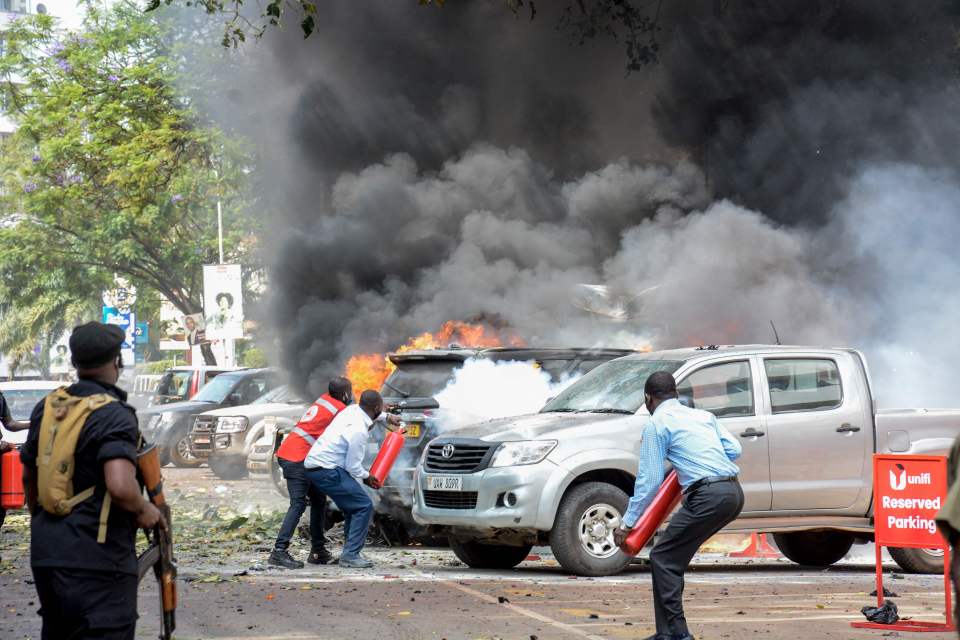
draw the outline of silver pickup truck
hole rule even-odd
[[[670,350],[627,356],[599,366],[552,400],[537,414],[491,421],[446,433],[430,441],[415,474],[414,520],[447,533],[456,556],[472,567],[501,568],[517,565],[535,544],[549,544],[562,567],[575,574],[591,576],[616,574],[632,560],[615,547],[612,537],[633,489],[641,432],[649,418],[643,403],[643,385],[650,372],[668,369],[677,377],[681,402],[712,412],[742,444],[743,455],[737,462],[745,495],[744,513],[724,531],[770,532],[784,556],[802,565],[828,566],[842,558],[854,543],[872,540],[872,453],[946,454],[960,430],[960,410],[876,410],[865,358],[855,350],[755,345]],[[906,572],[942,572],[943,557],[933,550],[890,549],[891,555]]]

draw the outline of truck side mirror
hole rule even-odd
[[[231,406],[236,406],[240,405],[242,400],[240,392],[234,392],[228,395],[227,404]]]

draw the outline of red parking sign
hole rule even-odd
[[[954,631],[949,571],[949,545],[937,529],[935,518],[947,496],[946,458],[941,456],[897,455],[878,455],[874,456],[874,516],[877,607],[884,602],[882,551],[883,546],[944,549],[944,561],[945,623],[903,619],[891,625],[872,622],[852,622],[851,627],[922,632]]]
[[[947,493],[946,458],[941,456],[891,455],[877,455],[874,459],[875,496],[874,517],[876,541],[884,546],[926,548],[936,548],[945,546],[946,542],[937,529],[935,518]]]

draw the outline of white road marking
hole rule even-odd
[[[605,640],[600,636],[594,635],[568,624],[508,602],[500,603],[498,599],[466,586],[449,580],[438,580],[442,583],[483,601],[500,606],[519,614],[549,625],[573,635],[591,640]]]

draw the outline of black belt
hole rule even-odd
[[[683,491],[684,494],[688,494],[702,487],[716,483],[729,482],[735,482],[738,480],[737,476],[730,476],[726,477],[716,476],[711,477],[705,477],[696,481]]]

